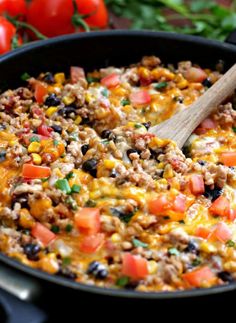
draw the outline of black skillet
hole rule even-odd
[[[25,72],[35,76],[44,71],[68,71],[71,65],[83,66],[88,70],[111,65],[124,66],[140,61],[141,57],[145,55],[157,55],[166,63],[175,63],[181,60],[190,60],[203,66],[213,68],[219,60],[224,60],[226,69],[236,62],[236,46],[231,45],[236,41],[236,34],[229,36],[227,41],[233,43],[222,43],[201,38],[170,33],[142,31],[107,31],[76,34],[33,43],[0,57],[0,90],[16,87],[22,83],[20,76]],[[152,300],[157,301],[192,298],[198,296],[207,296],[236,290],[236,282],[231,284],[207,289],[200,289],[187,291],[148,293],[137,292],[129,290],[104,289],[92,286],[83,285],[58,276],[52,276],[44,272],[27,267],[13,259],[0,254],[0,287],[21,299],[29,302],[41,291],[48,294],[53,290],[53,295],[69,292],[73,290],[73,295],[79,295],[84,299],[100,296],[100,301],[104,297],[114,297],[128,300]],[[25,323],[32,322],[43,322],[43,314],[39,311],[34,318],[26,320],[22,312],[23,301],[18,308],[16,298],[14,298],[15,303],[8,300],[5,292],[0,295],[0,303],[4,304],[6,311],[10,318],[9,322]],[[32,307],[28,312],[33,311]],[[20,315],[17,308],[21,311]],[[27,313],[27,304],[25,309]]]

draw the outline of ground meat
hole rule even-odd
[[[141,61],[141,64],[146,67],[149,68],[155,68],[157,66],[161,64],[161,60],[158,57],[154,56],[144,56]]]
[[[42,189],[42,185],[40,184],[31,185],[26,183],[22,183],[14,188],[11,193],[13,194],[11,195],[19,195],[29,193],[29,194],[41,191]]]
[[[220,126],[223,128],[231,127],[236,125],[236,112],[232,107],[232,103],[228,103],[224,105],[220,105],[219,109],[218,107],[218,111],[215,115],[214,113],[214,117],[213,117],[215,121],[219,122]]]
[[[215,185],[220,188],[224,188],[223,187],[227,181],[227,177],[229,170],[226,166],[221,165],[217,165],[210,163],[206,164],[208,165],[202,167],[202,173],[204,177],[204,180],[206,185],[214,187],[214,185]]]

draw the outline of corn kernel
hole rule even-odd
[[[152,260],[150,261],[148,261],[148,273],[151,274],[155,274],[157,272],[158,266],[156,262],[157,261]]]
[[[45,113],[47,117],[49,117],[53,115],[57,110],[57,107],[51,107],[47,109]]]
[[[36,153],[40,152],[41,146],[41,144],[37,142],[32,142],[28,147],[28,152],[31,153]]]
[[[86,93],[85,96],[85,101],[88,103],[90,103],[92,99],[92,96],[88,93]]]
[[[43,270],[51,274],[55,274],[58,270],[59,268],[58,262],[54,253],[50,253],[46,255],[41,259],[40,258],[39,264],[42,270]]]
[[[12,140],[10,141],[9,142],[9,146],[12,147],[17,144],[17,141],[13,140]]]
[[[215,253],[217,252],[217,248],[211,243],[207,242],[202,242],[200,246],[200,249],[205,252],[208,253]]]
[[[65,74],[63,73],[58,73],[54,75],[55,82],[61,84],[63,84],[65,81]]]
[[[69,105],[72,104],[75,100],[75,98],[73,97],[68,96],[64,96],[62,100],[65,105]]]
[[[33,227],[35,223],[35,221],[33,217],[32,217],[27,209],[23,208],[24,209],[21,209],[19,213],[21,214],[19,214],[20,216],[19,221],[20,225],[24,228],[28,228],[29,229]]]
[[[168,164],[167,164],[164,170],[163,177],[167,179],[172,178],[174,174],[173,175],[173,170],[171,166]]]
[[[120,240],[122,240],[120,235],[117,233],[113,233],[115,234],[112,234],[111,238],[112,242],[117,243],[122,241]]]
[[[188,81],[184,79],[180,82],[176,84],[178,85],[176,86],[180,89],[183,89],[187,87],[188,85]]]
[[[42,163],[42,159],[40,155],[36,153],[33,153],[31,154],[33,161],[34,164],[39,165]]]
[[[74,121],[76,125],[79,125],[80,124],[82,120],[81,116],[79,116],[74,120],[76,121]]]
[[[105,158],[104,163],[105,168],[109,169],[113,169],[115,166],[115,161],[114,160],[110,160],[106,159]]]

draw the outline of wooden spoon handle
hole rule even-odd
[[[161,138],[168,138],[174,140],[180,148],[182,147],[195,128],[221,103],[229,96],[232,94],[236,87],[236,63],[210,88],[207,91],[207,92],[191,105],[191,107],[176,114],[171,118],[165,121],[159,125],[152,127],[149,131],[155,134]]]

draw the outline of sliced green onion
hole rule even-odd
[[[126,286],[129,282],[129,277],[125,276],[123,277],[121,277],[117,279],[116,284],[117,286],[122,287]]]
[[[236,127],[232,127],[232,129],[236,134]]]
[[[104,97],[108,97],[109,91],[108,93],[108,89],[104,88],[101,92],[101,93]]]
[[[94,77],[89,76],[88,75],[87,80],[88,83],[99,82],[100,80],[101,79],[97,78]]]
[[[168,83],[166,82],[160,82],[155,85],[155,89],[159,90],[160,89],[165,89],[163,88],[167,87]]]
[[[144,126],[141,124],[137,123],[133,126],[137,129],[142,128]]]
[[[168,252],[170,255],[174,255],[178,256],[179,255],[179,251],[175,248],[170,248],[169,247]]]
[[[59,142],[58,140],[53,140],[53,144],[54,146],[58,146]]]
[[[235,247],[235,242],[233,240],[229,240],[226,242],[226,246],[231,247]]]
[[[81,186],[76,184],[74,184],[71,188],[71,193],[79,193],[81,189]]]
[[[55,233],[59,233],[60,229],[59,226],[55,225],[52,225],[51,227],[51,231]]]
[[[72,210],[77,210],[78,208],[76,201],[70,196],[66,199],[65,203],[66,202]]]
[[[127,99],[122,99],[121,101],[121,105],[124,106],[131,104],[129,103],[131,102]]]
[[[39,137],[35,136],[33,136],[28,140],[32,143],[33,142],[40,142],[40,141]]]
[[[135,238],[132,240],[134,246],[136,247],[140,247],[147,248],[148,246],[148,244],[144,243],[141,241]]]
[[[63,266],[67,266],[71,264],[71,258],[69,257],[64,257],[62,260],[62,264]]]
[[[68,180],[74,177],[75,176],[73,172],[70,172],[64,177]]]
[[[31,77],[27,72],[23,73],[21,76],[21,80],[26,81]]]
[[[67,232],[71,232],[73,228],[74,227],[70,224],[67,224],[65,228],[66,233]]]
[[[64,192],[64,193],[69,194],[71,193],[71,189],[67,180],[68,179],[60,179],[55,183],[55,187],[59,189]]]

